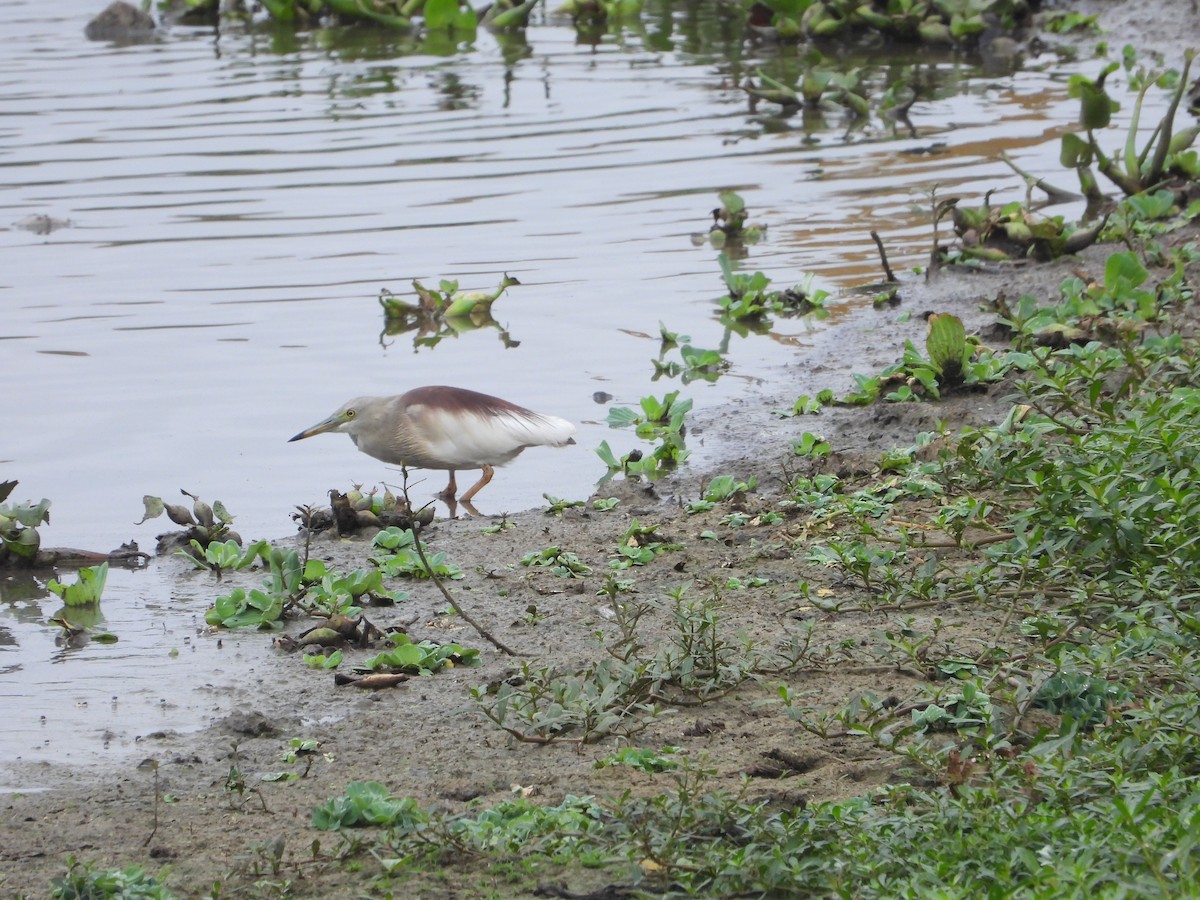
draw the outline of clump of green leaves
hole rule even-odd
[[[813,275],[807,274],[802,282],[786,290],[768,290],[772,281],[761,270],[750,274],[737,272],[726,253],[722,253],[717,257],[728,294],[717,300],[722,324],[737,330],[769,327],[769,314],[785,316],[822,312],[829,293],[813,287]]]
[[[680,761],[672,758],[681,748],[673,746],[665,746],[656,751],[650,748],[631,747],[622,748],[609,756],[596,761],[595,768],[599,769],[614,766],[624,766],[645,772],[656,773],[674,770],[681,766]]]
[[[416,546],[417,539],[412,530],[392,526],[380,532],[373,541],[373,546],[381,550],[389,551],[371,559],[385,577],[410,577],[420,579],[430,578],[434,573],[438,578],[457,579],[464,577],[461,568],[447,561],[445,552],[429,552],[424,542],[421,546],[429,565],[423,562]]]
[[[482,328],[495,328],[506,347],[516,347],[520,341],[513,341],[492,315],[492,305],[509,287],[521,284],[519,280],[506,273],[495,290],[460,290],[458,280],[441,279],[437,288],[431,288],[414,279],[411,285],[418,299],[415,303],[399,296],[386,289],[380,290],[379,301],[385,316],[384,335],[392,336],[411,331],[416,331],[413,341],[414,348],[436,346],[442,339]]]
[[[1136,254],[1129,252],[1115,252],[1108,257],[1102,283],[1087,282],[1077,276],[1066,279],[1060,286],[1060,302],[1046,307],[1029,295],[1022,296],[1015,306],[1001,308],[1001,321],[1016,331],[1025,342],[1059,348],[1099,340],[1109,343],[1121,343],[1135,338],[1151,323],[1161,321],[1171,309],[1182,306],[1191,292],[1182,265],[1152,289],[1147,286],[1149,273]]]
[[[521,557],[520,564],[527,567],[548,568],[554,575],[564,578],[577,578],[591,574],[591,569],[575,554],[555,546],[551,546],[538,551],[534,551]]]
[[[607,419],[609,425],[614,428],[634,426],[636,435],[645,438],[655,438],[664,433],[681,433],[684,429],[684,419],[693,406],[690,399],[679,400],[679,391],[675,391],[658,398],[651,396],[640,399],[640,413],[627,407],[617,407],[610,409]]]
[[[1085,193],[1090,197],[1099,193],[1091,170],[1092,165],[1126,195],[1136,195],[1156,187],[1169,178],[1193,179],[1200,174],[1200,158],[1192,148],[1200,131],[1198,124],[1176,130],[1175,117],[1189,83],[1189,72],[1197,51],[1187,50],[1182,72],[1135,67],[1132,53],[1125,54],[1124,65],[1130,77],[1130,85],[1137,93],[1123,148],[1107,156],[1095,134],[1108,126],[1119,105],[1108,93],[1105,80],[1123,64],[1113,61],[1094,79],[1074,74],[1067,84],[1070,94],[1081,101],[1080,121],[1085,131],[1083,136],[1073,132],[1065,134],[1062,141],[1061,161],[1064,166],[1076,169]],[[1153,86],[1169,91],[1167,110],[1142,148],[1138,147],[1141,114],[1148,93]]]
[[[191,542],[205,548],[212,542],[231,540],[240,545],[241,537],[229,530],[234,518],[219,500],[210,505],[196,495],[181,489],[181,493],[192,500],[191,509],[184,505],[167,503],[160,497],[149,495],[143,496],[144,516],[137,524],[141,524],[164,513],[174,523],[187,529],[186,534]]]
[[[937,209],[951,212],[954,230],[960,242],[954,245],[940,249],[943,262],[960,263],[995,262],[1028,257],[1045,261],[1080,252],[1098,240],[1108,220],[1107,215],[1088,225],[1068,223],[1062,216],[1044,216],[1034,213],[1026,202],[1016,201],[1000,207],[992,207],[985,198],[984,205],[974,208],[965,208],[953,201],[944,201]]]
[[[683,545],[675,541],[665,540],[658,533],[660,525],[643,525],[635,518],[618,544],[616,557],[609,563],[613,569],[622,569],[649,564],[654,558],[664,553],[683,549]]]
[[[347,786],[346,795],[332,800],[314,809],[312,819],[313,827],[319,830],[330,831],[344,828],[373,826],[394,829],[401,833],[411,830],[427,820],[428,814],[411,798],[393,798],[385,786],[378,782],[356,782]]]
[[[846,70],[830,64],[818,51],[813,50],[805,55],[805,67],[795,82],[790,84],[774,79],[760,69],[757,74],[760,82],[756,85],[751,81],[743,87],[753,101],[765,101],[778,104],[785,109],[804,109],[833,108],[844,110],[855,116],[867,116],[870,108],[861,79],[859,69]]]
[[[331,571],[322,560],[310,559],[303,569],[303,580],[306,586],[302,595],[296,598],[299,605],[308,612],[325,617],[340,615],[352,617],[361,613],[361,604],[368,602],[378,605],[389,605],[409,599],[407,592],[386,590],[383,585],[384,573],[378,568],[356,569],[346,573]]]
[[[748,493],[756,488],[756,480],[753,476],[747,481],[741,481],[729,475],[723,475],[712,478],[701,499],[689,502],[686,508],[689,514],[703,512],[713,509],[720,503]]]
[[[679,400],[679,391],[673,391],[660,399],[652,396],[642,398],[640,413],[626,407],[617,407],[609,410],[608,424],[613,428],[634,426],[637,436],[659,442],[648,457],[640,450],[633,450],[618,460],[605,440],[595,451],[608,468],[605,480],[618,473],[633,476],[657,477],[687,459],[689,452],[684,445],[685,417],[692,407],[691,399]]]
[[[225,570],[240,570],[250,567],[257,560],[266,560],[270,549],[269,543],[264,540],[257,541],[243,549],[237,541],[230,539],[222,542],[212,541],[206,546],[193,538],[190,542],[190,550],[181,548],[176,554],[186,559],[198,568],[212,570],[219,578]]]
[[[44,499],[38,503],[8,504],[7,501],[18,481],[0,482],[0,565],[11,557],[26,563],[34,561],[42,540],[37,529],[40,525],[49,523],[50,500]]]
[[[210,626],[228,628],[251,627],[265,629],[282,627],[280,620],[284,605],[284,597],[258,589],[247,590],[240,588],[236,588],[230,593],[217,598],[212,608],[205,613],[205,620]]]
[[[79,568],[77,580],[73,583],[65,584],[53,578],[46,584],[49,590],[60,597],[68,607],[95,605],[99,603],[105,586],[109,567],[107,561],[98,566]]]
[[[520,281],[506,273],[496,288],[490,291],[476,290],[460,290],[458,281],[442,279],[436,289],[430,289],[414,278],[412,285],[418,297],[418,304],[410,303],[386,291],[380,294],[379,301],[387,318],[406,318],[427,316],[450,318],[481,316],[490,316],[491,305],[511,286],[519,285]]]
[[[711,211],[713,223],[706,237],[713,247],[719,248],[724,246],[727,241],[746,243],[755,243],[760,240],[765,230],[764,226],[748,223],[749,212],[744,200],[739,194],[733,191],[726,191],[719,194],[720,205]]]
[[[694,381],[700,380],[711,383],[715,381],[732,365],[719,350],[696,348],[688,343],[678,348],[680,360],[665,360],[665,352],[651,361],[654,368],[653,382],[663,377],[671,378],[680,377],[682,383],[686,385]]]
[[[90,862],[83,862],[70,854],[66,860],[67,871],[64,875],[53,880],[49,896],[54,900],[154,900],[174,900],[175,895],[164,885],[148,874],[141,867],[131,866],[124,869],[102,869]]]
[[[472,648],[466,648],[456,643],[439,643],[429,640],[414,642],[406,633],[394,632],[386,637],[392,647],[368,659],[364,666],[371,671],[402,672],[421,675],[430,675],[440,670],[452,668],[458,665],[474,665],[478,662],[479,650]]]
[[[1012,367],[1020,362],[1021,356],[994,353],[976,340],[967,338],[961,321],[956,315],[935,313],[929,316],[926,343],[926,357],[910,341],[906,341],[904,354],[900,362],[873,376],[853,375],[858,388],[840,400],[844,404],[863,405],[875,402],[887,387],[895,387],[883,397],[890,402],[914,401],[927,397],[940,399],[944,390],[983,385],[1001,379]]]
[[[229,628],[253,626],[262,629],[282,628],[281,618],[286,604],[301,596],[304,589],[303,569],[297,551],[272,548],[267,556],[268,574],[261,589],[236,588],[228,594],[219,596],[211,609],[206,612],[205,619],[210,626]]]

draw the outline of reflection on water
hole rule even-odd
[[[45,543],[106,551],[131,538],[153,544],[154,524],[135,527],[143,494],[172,495],[181,488],[226,503],[246,539],[285,535],[295,505],[322,502],[330,488],[399,478],[345,442],[287,444],[287,437],[346,398],[444,382],[482,390],[579,422],[578,445],[553,454],[526,454],[497,475],[481,502],[485,514],[527,508],[548,494],[584,498],[605,469],[592,450],[606,439],[618,456],[640,444],[632,434],[608,430],[592,396],[602,391],[627,407],[679,385],[654,379],[659,325],[728,354],[729,374],[683,387],[699,412],[716,409],[764,378],[803,393],[846,388],[856,361],[839,356],[844,328],[878,327],[898,315],[835,299],[828,318],[773,319],[763,334],[729,329],[713,315],[724,289],[716,251],[689,238],[706,228],[719,191],[737,190],[769,232],[738,263],[787,287],[810,272],[831,289],[878,277],[871,229],[881,233],[895,268],[920,263],[928,252],[927,195],[934,184],[973,197],[998,187],[997,201],[1020,198],[1024,186],[995,156],[1004,149],[1026,170],[1060,179],[1056,135],[1075,113],[1055,66],[985,76],[958,56],[884,59],[874,50],[848,51],[838,65],[858,69],[867,96],[919,94],[907,120],[879,113],[857,120],[838,107],[788,111],[748,100],[741,85],[761,73],[789,83],[803,70],[801,51],[751,41],[722,4],[649,2],[641,24],[582,42],[567,24],[541,17],[523,36],[481,33],[471,48],[374,29],[172,28],[160,41],[123,48],[84,42],[82,26],[96,11],[94,0],[13,0],[0,21],[5,115],[0,125],[0,247],[9,263],[0,277],[0,344],[8,378],[0,395],[2,478],[20,481],[14,500],[52,498]],[[171,584],[150,572],[112,580],[103,611],[133,610],[115,647],[89,645],[64,658],[53,646],[52,603],[4,582],[0,622],[17,645],[0,644],[4,690],[24,723],[33,712],[82,731],[78,753],[175,721],[151,688],[231,661],[188,632],[210,598],[166,615]],[[487,289],[507,271],[520,279],[481,326],[393,335],[377,301],[381,289],[409,296],[413,279]],[[63,745],[19,728],[0,742],[3,755],[61,755]],[[140,627],[147,628],[146,656],[125,655]],[[720,451],[710,440],[692,459]]]
[[[0,790],[36,785],[37,770],[29,764],[47,762],[80,765],[153,753],[153,740],[146,740],[153,732],[194,730],[246,703],[246,688],[254,684],[256,667],[273,663],[269,641],[257,633],[225,635],[220,641],[204,633],[203,615],[215,588],[206,576],[180,578],[157,567],[147,571],[111,570],[100,607],[66,608],[39,580],[25,575],[0,575],[0,670],[5,698],[5,727],[0,743],[5,764],[0,770]],[[111,644],[83,639],[65,640],[63,629],[49,623],[59,617],[120,639]]]

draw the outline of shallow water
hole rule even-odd
[[[155,44],[121,47],[85,42],[82,27],[102,3],[14,0],[0,24],[0,82],[7,101],[0,122],[0,272],[1,478],[20,481],[13,500],[52,498],[44,544],[106,550],[134,537],[148,550],[165,519],[138,526],[144,493],[177,500],[180,487],[226,503],[245,539],[287,535],[295,505],[322,502],[328,489],[398,477],[338,435],[285,443],[352,396],[444,382],[479,389],[579,422],[576,447],[528,452],[499,474],[477,500],[483,513],[534,507],[544,494],[583,499],[604,471],[592,450],[605,439],[619,455],[640,443],[630,434],[609,430],[596,391],[625,406],[679,385],[651,382],[660,322],[703,348],[729,344],[730,375],[682,391],[711,412],[761,379],[793,378],[796,394],[848,386],[854,358],[816,384],[798,364],[846,343],[845,329],[878,328],[897,316],[842,297],[826,320],[777,320],[769,336],[731,337],[714,317],[714,300],[724,293],[715,250],[690,238],[707,229],[719,190],[737,189],[769,234],[741,262],[783,288],[811,271],[831,291],[879,276],[870,229],[880,231],[896,269],[921,263],[928,250],[927,191],[1019,199],[1025,187],[995,156],[1002,150],[1035,174],[1071,185],[1058,164],[1058,136],[1074,115],[1065,75],[1097,66],[1042,59],[1014,73],[986,74],[958,59],[922,63],[932,96],[913,108],[913,132],[876,119],[852,132],[838,115],[780,117],[765,105],[754,114],[735,85],[781,50],[715,42],[720,25],[647,14],[647,33],[610,35],[594,47],[580,44],[568,22],[540,21],[518,47],[481,32],[474,46],[441,56],[371,30],[305,33],[176,27]],[[55,598],[2,583],[0,667],[12,727],[0,739],[0,758],[47,759],[92,753],[159,728],[200,727],[213,704],[161,700],[200,692],[194,674],[218,666],[229,679],[262,657],[195,634],[205,603],[167,604],[173,583],[154,570],[113,575],[102,607],[121,643],[62,654],[53,645]],[[506,271],[522,280],[493,307],[499,326],[415,348],[412,334],[387,336],[376,298],[381,288],[407,294],[412,279],[491,288]],[[17,225],[37,214],[70,222],[46,235]],[[441,489],[443,474],[432,472],[415,493]],[[889,73],[875,66],[868,74],[882,87]]]

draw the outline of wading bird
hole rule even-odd
[[[452,503],[457,489],[455,471],[463,469],[482,469],[482,478],[459,498],[469,508],[471,498],[494,477],[493,467],[510,462],[527,447],[572,445],[575,426],[559,417],[535,412],[493,396],[449,386],[424,386],[392,397],[362,397],[349,401],[329,417],[289,439],[295,441],[326,432],[347,433],[360,451],[387,463],[413,468],[449,470],[449,485],[437,496]]]

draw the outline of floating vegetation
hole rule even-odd
[[[518,347],[520,342],[512,340],[507,330],[501,327],[491,314],[492,304],[511,286],[521,284],[517,278],[505,274],[497,288],[491,291],[475,290],[460,290],[458,280],[441,280],[437,289],[428,288],[416,279],[412,283],[418,302],[404,299],[385,288],[380,291],[379,302],[385,314],[385,326],[381,338],[416,331],[413,341],[414,349],[436,346],[442,339],[485,328],[496,328],[506,348]]]
[[[751,244],[758,242],[767,230],[765,225],[748,223],[749,212],[742,197],[734,191],[726,191],[719,194],[720,205],[711,211],[713,223],[707,233],[693,235],[693,243],[700,244],[707,242],[717,249],[724,247],[727,241]]]
[[[78,578],[74,583],[66,584],[54,579],[48,581],[47,588],[62,599],[66,606],[71,607],[94,605],[99,604],[106,582],[109,567],[107,562],[95,567],[83,567],[78,570]]]
[[[41,537],[37,529],[43,524],[49,524],[49,509],[51,502],[46,498],[37,503],[10,504],[6,502],[19,482],[15,481],[0,482],[0,565],[14,559],[30,565],[36,557],[41,544]]]
[[[179,543],[196,544],[205,549],[211,542],[231,540],[240,545],[242,537],[229,529],[234,518],[219,499],[210,505],[197,495],[181,489],[180,493],[193,501],[190,510],[186,505],[166,503],[162,498],[151,495],[144,495],[143,500],[145,511],[143,518],[134,524],[142,524],[165,513],[172,522],[186,528]],[[159,536],[161,540],[168,536]]]

